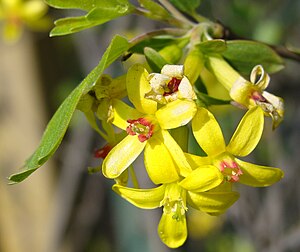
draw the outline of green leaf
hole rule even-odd
[[[128,14],[132,12],[133,8],[129,5],[123,5],[117,4],[119,5],[111,6],[107,5],[104,7],[96,7],[89,11],[89,13],[84,16],[63,18],[55,21],[55,26],[50,33],[50,36],[58,36],[70,34],[76,32],[98,25],[105,23],[111,20]]]
[[[169,63],[157,52],[157,51],[152,48],[148,47],[146,47],[145,49],[144,47],[144,52],[147,62],[154,73],[155,72],[160,72],[163,66]]]
[[[227,48],[226,43],[224,40],[220,39],[216,39],[214,40],[210,40],[199,43],[196,47],[200,50],[205,54],[214,53],[220,53],[224,52]]]
[[[231,101],[229,100],[223,100],[212,97],[204,93],[200,92],[196,90],[197,99],[197,103],[201,106],[203,106],[207,107],[213,105],[226,105],[230,104]]]
[[[166,11],[166,9],[159,4],[151,0],[138,0],[141,6],[142,7],[150,11],[150,16],[154,16],[153,15],[161,18],[166,19],[170,17],[170,15],[168,11]]]
[[[73,114],[81,97],[91,89],[96,81],[106,68],[129,48],[129,42],[124,38],[118,35],[114,37],[99,63],[85,79],[80,84],[65,100],[58,109],[48,124],[41,140],[40,144],[32,156],[28,159],[24,165],[25,169],[17,173],[10,176],[9,179],[12,183],[17,183],[22,181],[47,161],[54,153],[59,146],[67,129]]]
[[[243,40],[235,40],[231,41],[227,41],[227,49],[222,55],[228,60],[230,64],[242,74],[249,74],[254,66],[261,64],[267,73],[272,73],[276,72],[280,70],[284,67],[282,58],[273,50],[268,46],[264,44],[258,42]]]
[[[184,0],[186,1],[178,0],[170,0],[170,1],[175,7],[183,12],[184,12],[188,14],[194,13],[197,7],[201,4],[201,0]]]
[[[182,39],[178,39],[171,36],[155,36],[157,37],[149,38],[145,39],[138,43],[134,45],[134,46],[130,48],[130,52],[133,53],[144,54],[144,48],[146,47],[150,47],[157,51],[158,51],[168,45],[176,43],[177,44],[182,42],[183,41]]]
[[[72,9],[72,8],[76,9],[80,9],[84,10],[89,11],[95,8],[95,7],[110,8],[120,4],[127,5],[129,4],[128,0],[45,0],[47,4],[48,4],[53,7],[60,8]]]

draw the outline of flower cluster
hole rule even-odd
[[[106,75],[102,76],[81,102],[80,109],[84,111],[92,125],[109,143],[96,152],[96,156],[103,158],[102,171],[105,177],[116,180],[113,190],[122,197],[136,206],[145,209],[162,208],[163,212],[158,228],[158,233],[161,239],[168,247],[175,248],[181,246],[187,238],[186,212],[191,207],[211,215],[218,215],[224,213],[239,197],[239,193],[233,190],[233,184],[238,183],[256,187],[263,187],[268,186],[280,180],[283,176],[283,172],[278,168],[263,166],[243,161],[239,157],[245,157],[253,151],[261,138],[264,126],[264,116],[267,112],[259,105],[266,103],[265,94],[260,92],[266,87],[268,80],[261,67],[256,67],[251,75],[251,83],[247,82],[246,87],[235,83],[230,90],[231,97],[249,108],[241,120],[228,144],[226,144],[220,126],[212,113],[197,102],[195,83],[191,83],[185,74],[188,65],[164,65],[160,73],[149,73],[144,65],[136,64],[131,67],[126,75],[113,79]],[[142,152],[147,173],[152,182],[157,186],[153,188],[143,189],[139,187],[132,165]],[[206,155],[200,156],[188,153],[187,134],[190,128],[195,139]],[[95,118],[87,111],[94,111],[108,135],[101,131],[95,123]],[[115,135],[112,124],[123,131]],[[132,177],[133,187],[128,186],[129,173]],[[256,73],[261,76],[257,82]],[[127,102],[121,100],[127,95]],[[257,102],[250,102],[251,99]]]

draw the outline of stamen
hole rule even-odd
[[[140,142],[143,142],[147,140],[152,137],[154,129],[154,125],[146,119],[144,118],[140,118],[136,119],[130,119],[126,121],[130,124],[126,129],[127,133],[130,135],[138,135],[138,138]]]
[[[230,163],[226,161],[222,161],[219,168],[220,168],[220,170],[223,174],[225,178],[226,181],[231,182],[238,182],[239,180],[239,176],[243,174],[242,170],[240,168],[237,163],[233,161]]]
[[[167,214],[172,214],[172,219],[177,220],[175,221],[180,221],[180,220],[187,210],[187,209],[185,206],[182,198],[178,198],[177,200],[172,200],[168,197],[163,200],[162,204],[164,207],[163,211]]]
[[[262,94],[257,91],[254,91],[251,95],[251,97],[256,103],[260,102],[264,102],[268,101],[262,96]]]
[[[163,95],[166,96],[173,94],[173,93],[178,91],[179,86],[181,82],[181,79],[175,78],[177,77],[172,77],[172,79],[168,82],[167,87]]]

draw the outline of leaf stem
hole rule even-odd
[[[194,23],[189,20],[183,15],[171,4],[170,3],[169,1],[165,0],[158,0],[173,16],[174,17],[179,20],[191,26],[193,26],[196,24]]]

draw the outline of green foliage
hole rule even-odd
[[[231,41],[227,41],[227,50],[221,54],[231,63],[231,65],[235,68],[242,74],[249,74],[254,66],[259,64],[263,66],[265,70],[269,73],[273,73],[281,70],[284,66],[283,61],[279,55],[267,45],[258,42],[243,40],[235,40]]]
[[[201,106],[208,107],[212,105],[226,105],[230,104],[231,101],[229,100],[225,100],[219,99],[209,96],[209,95],[198,91],[197,93],[196,91],[197,99],[197,103]]]
[[[164,65],[168,64],[164,58],[155,50],[149,47],[146,47],[144,50],[144,52],[147,62],[152,70],[154,71],[152,72],[160,72],[160,71]]]
[[[170,17],[170,15],[168,11],[159,4],[151,0],[138,0],[141,6],[142,7],[146,9],[151,13],[148,14],[152,15],[157,16],[157,17],[166,19]]]
[[[127,1],[111,0],[113,1],[94,1],[98,3],[96,4],[86,3],[86,1],[80,1],[76,2],[70,1],[66,1],[67,3],[59,1],[48,1],[57,7],[71,8],[72,7],[81,8],[88,11],[87,15],[76,17],[69,17],[60,19],[55,22],[55,27],[51,30],[50,36],[59,36],[69,34],[76,32],[98,25],[100,25],[116,18],[126,15],[130,13],[134,10],[134,7]],[[70,6],[66,4],[70,2]]]
[[[76,9],[80,9],[84,10],[89,11],[97,7],[107,8],[111,8],[115,6],[120,4],[124,5],[128,5],[129,4],[128,0],[100,0],[102,1],[96,0],[83,0],[85,1],[79,0],[45,0],[49,5],[58,8],[72,9],[72,8]]]
[[[170,0],[171,3],[177,8],[183,12],[187,13],[188,14],[194,13],[197,7],[201,4],[201,0],[188,0],[184,1],[180,0]]]
[[[222,53],[222,52],[226,51],[227,48],[226,41],[221,39],[213,39],[215,40],[210,40],[199,43],[196,47],[201,50],[204,54],[218,53]]]
[[[187,39],[181,39],[175,38],[172,36],[158,36],[154,37],[146,38],[133,46],[132,46],[129,51],[133,53],[143,54],[144,52],[144,48],[146,47],[150,47],[157,51],[158,51],[166,46],[171,45],[169,44],[179,43],[187,41]]]
[[[105,69],[129,48],[129,44],[127,40],[120,36],[115,36],[107,49],[98,65],[93,70],[69,96],[65,100],[51,119],[45,131],[39,146],[31,157],[26,161],[24,170],[10,176],[9,179],[12,183],[17,183],[22,181],[28,177],[33,172],[46,162],[54,153],[60,144],[67,129],[73,114],[81,97],[88,92]]]

